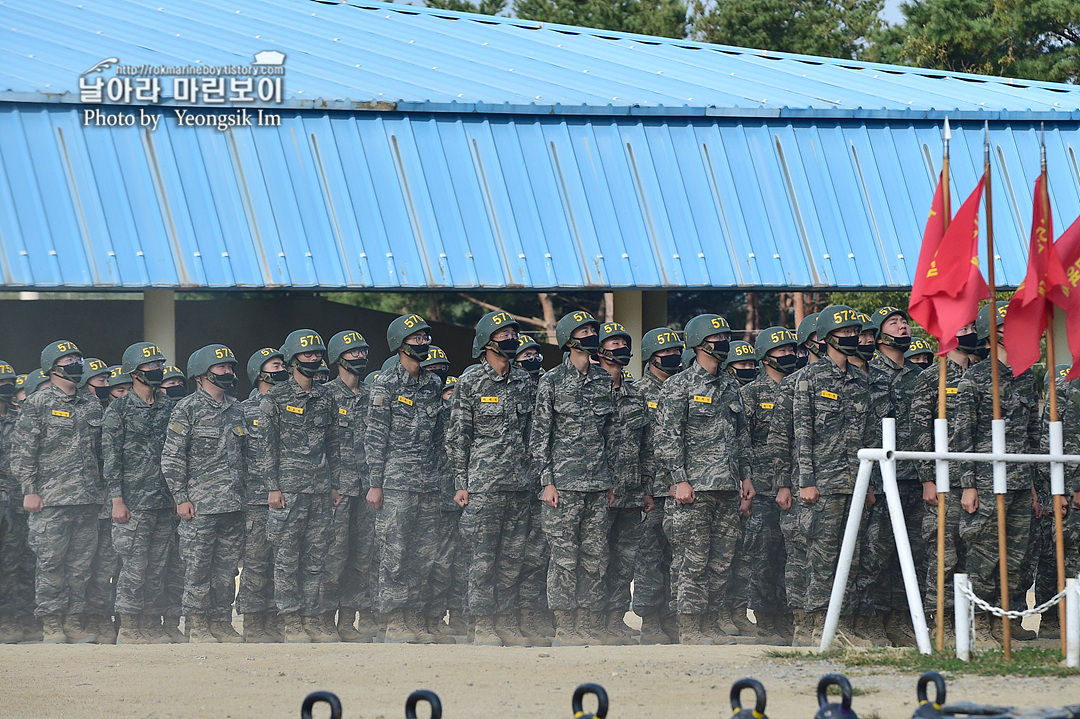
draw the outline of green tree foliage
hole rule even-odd
[[[705,42],[786,52],[844,58],[859,58],[864,54],[869,37],[883,27],[879,16],[884,0],[691,0],[692,37]]]
[[[428,7],[436,9],[492,15],[499,15],[505,11],[507,4],[507,0],[480,0],[476,3],[469,0],[424,0],[424,4]]]
[[[513,7],[515,16],[529,20],[583,26],[607,30],[677,38],[685,38],[687,29],[687,6],[683,0],[515,0]]]
[[[872,60],[955,71],[1074,83],[1080,80],[1080,3],[1075,0],[913,0],[900,5],[905,22],[886,29],[876,35],[867,55]]]

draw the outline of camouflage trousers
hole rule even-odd
[[[997,496],[988,488],[979,488],[979,508],[972,514],[962,511],[960,521],[960,535],[967,549],[966,568],[974,594],[995,606],[1000,605],[999,563],[997,531]],[[1032,511],[1030,490],[1015,490],[1005,493],[1005,521],[1008,577],[1010,586],[1018,586],[1020,578],[1020,567],[1027,549],[1031,526]]]
[[[624,613],[630,610],[631,603],[631,583],[634,578],[638,548],[643,532],[643,514],[640,507],[622,508],[609,507],[608,512],[610,520],[608,536],[608,551],[609,557],[605,583],[607,611]]]
[[[836,573],[843,536],[852,499],[850,494],[821,495],[816,503],[804,505],[801,523],[806,529],[806,542],[807,580],[804,609],[809,612],[824,610],[828,605]],[[852,614],[859,605],[856,595],[855,584],[861,565],[860,553],[865,544],[862,540],[865,536],[862,527],[867,524],[864,510],[859,534],[861,540],[856,542],[842,609],[843,614]]]
[[[229,513],[197,515],[189,520],[183,520],[179,527],[180,552],[185,564],[185,583],[182,603],[184,615],[203,614],[211,621],[230,621],[239,559],[243,548],[244,512]]]
[[[285,504],[283,509],[269,508],[266,533],[274,549],[274,591],[275,603],[280,614],[298,613],[302,616],[317,616],[321,611],[321,592],[324,564],[330,540],[332,500],[330,494],[296,493],[283,493]]]
[[[734,609],[741,609],[744,615],[749,602],[750,567],[749,560],[744,551],[746,534],[749,518],[741,513],[738,515],[739,523],[738,539],[733,553],[727,592],[723,600],[723,604]]]
[[[437,535],[442,513],[440,493],[436,492],[423,493],[400,490],[384,490],[382,507],[376,513],[376,532],[380,555],[378,593],[378,610],[382,613],[405,609],[424,609],[430,594],[430,580],[437,550],[436,542],[431,540]]]
[[[172,520],[174,539],[171,543],[168,557],[166,561],[165,584],[156,613],[168,618],[179,618],[182,614],[182,600],[184,588],[185,567],[180,554],[178,536],[179,525],[182,520],[175,512],[174,507]]]
[[[1071,495],[1065,495],[1069,503],[1069,510],[1063,522],[1063,533],[1065,553],[1065,561],[1066,577],[1076,577],[1080,572],[1080,509],[1073,505]]]
[[[953,576],[957,572],[964,573],[966,562],[966,551],[963,540],[960,535],[961,501],[962,489],[956,485],[948,494],[938,494],[939,502],[938,507],[928,506],[923,514],[922,535],[924,539],[925,555],[924,609],[929,613],[936,613],[937,591],[937,528],[938,514],[944,499],[945,513],[945,531],[944,552],[945,580],[943,588],[944,607],[951,616],[954,606]]]
[[[12,502],[0,508],[0,613],[7,614],[24,615],[34,613],[34,581],[36,560],[28,542],[28,532],[27,513]],[[21,496],[16,500],[21,502]]]
[[[633,606],[634,612],[642,617],[658,612],[669,613],[671,604],[672,596],[670,569],[674,552],[664,532],[663,525],[666,505],[675,501],[662,497],[655,497],[653,510],[645,515],[642,527],[635,566],[634,581]]]
[[[427,616],[443,616],[447,610],[463,612],[465,605],[465,591],[466,574],[463,542],[459,529],[459,521],[462,515],[461,508],[456,505],[454,509],[449,509],[444,505],[441,510],[441,515],[437,531],[436,546],[430,581],[430,591],[424,607]]]
[[[895,555],[895,543],[893,539],[890,517],[883,494],[877,492],[875,504],[864,510],[858,533],[858,562],[853,561],[851,572],[854,578],[854,594],[846,596],[845,603],[851,603],[853,612],[860,616],[874,616],[880,611],[886,611],[890,608],[888,602],[889,590],[882,585],[884,570],[891,555]],[[841,542],[846,522],[846,515],[840,529]]]
[[[506,492],[490,491],[470,495],[468,504],[462,512],[459,525],[467,556],[467,583],[465,604],[471,616],[502,615],[510,614],[519,607],[519,589],[530,526],[532,522],[533,491]]]
[[[99,507],[94,505],[46,507],[28,518],[28,541],[36,557],[35,594],[36,608],[34,613],[38,616],[80,614],[88,611],[86,596],[94,557],[98,544],[99,521],[97,517]]]
[[[799,498],[798,492],[794,490],[790,509],[781,511],[779,523],[784,545],[785,557],[783,568],[783,581],[788,607],[803,609],[806,603],[806,591],[809,580],[809,572],[807,548],[807,536],[812,518],[812,505],[808,505]]]
[[[120,560],[120,569],[116,579],[115,612],[125,614],[149,614],[160,609],[168,556],[172,545],[176,540],[172,506],[167,509],[147,510],[131,510],[129,521],[123,524],[113,522],[111,529],[113,546]]]
[[[784,538],[780,526],[782,512],[773,496],[758,494],[753,499],[751,516],[747,519],[743,549],[744,563],[748,570],[749,606],[755,613],[778,613],[787,609],[787,599],[784,582],[785,554]]]
[[[879,576],[877,598],[880,608],[887,611],[907,612],[908,608],[904,582],[885,496],[881,494],[877,499],[882,508],[884,527],[882,533],[882,552],[884,563]],[[927,505],[923,499],[922,484],[917,481],[903,481],[897,483],[909,542],[914,562],[916,577],[921,578],[926,575],[926,544],[923,532],[923,518],[926,513]]]
[[[321,606],[324,612],[334,611],[340,608],[353,611],[371,608],[371,570],[374,547],[374,511],[363,496],[343,496],[339,505],[333,509],[329,527],[329,545],[323,569]]]
[[[120,560],[112,543],[112,518],[102,519],[99,514],[98,525],[97,544],[92,563],[90,577],[86,592],[87,612],[98,615],[112,616],[115,597],[115,583],[120,567]]]
[[[253,504],[248,506],[244,522],[244,539],[242,555],[243,566],[240,572],[240,581],[235,603],[237,614],[259,613],[276,610],[274,594],[274,548],[267,535],[267,523],[269,515],[269,505]]]
[[[550,551],[547,581],[547,593],[548,605],[551,610],[568,610],[583,609],[598,612],[605,609],[604,580],[608,562],[608,534],[609,516],[606,492],[582,492],[562,490],[558,492],[558,507],[552,507],[544,503],[541,512],[541,520]]]
[[[698,615],[717,610],[728,603],[731,590],[729,586],[733,578],[732,563],[742,534],[738,493],[723,491],[697,491],[695,501],[686,505],[670,501],[665,509],[665,530],[675,553],[671,572],[675,598],[675,607],[678,614]]]
[[[547,575],[550,553],[543,527],[542,516],[544,503],[531,491],[530,514],[524,550],[521,560],[521,573],[518,594],[520,607],[538,610],[547,610]]]
[[[1026,607],[1026,591],[1034,585],[1035,602],[1037,606],[1057,594],[1057,574],[1055,533],[1052,498],[1049,502],[1042,498],[1049,514],[1039,518],[1035,517],[1033,511],[1028,549],[1022,562],[1020,572],[1020,579],[1016,586],[1011,586],[1010,608]],[[1067,515],[1063,519],[1063,534],[1067,523]],[[1068,566],[1068,554],[1066,550],[1066,569]]]

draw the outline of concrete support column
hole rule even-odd
[[[143,291],[143,333],[144,341],[153,342],[159,347],[168,360],[169,364],[174,365],[186,372],[185,362],[186,358],[180,359],[176,353],[175,291],[170,289],[154,289]]]
[[[622,324],[634,339],[633,356],[627,368],[635,377],[640,377],[642,372],[642,360],[640,346],[642,336],[647,330],[667,325],[667,291],[618,290],[614,292],[614,321]]]
[[[1072,357],[1068,343],[1065,312],[1055,307],[1053,311],[1053,320],[1055,356],[1055,360],[1056,364],[1072,365]],[[1048,367],[1048,372],[1053,372],[1054,368]]]

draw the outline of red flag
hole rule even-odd
[[[909,314],[939,339],[939,356],[957,347],[956,331],[973,320],[978,310],[978,302],[988,296],[988,288],[979,270],[978,245],[978,216],[985,180],[981,178],[976,188],[963,204],[941,239],[927,269],[916,277]],[[924,324],[923,318],[929,319],[930,325]],[[923,259],[921,251],[920,266]]]
[[[1066,280],[1061,286],[1050,289],[1047,295],[1051,302],[1061,308],[1066,314],[1068,341],[1074,364],[1067,378],[1071,380],[1080,377],[1080,288],[1080,221],[1079,217],[1053,245],[1064,267]]]
[[[1053,243],[1052,219],[1044,176],[1040,175],[1036,183],[1032,226],[1029,245],[1029,262],[1025,278],[1010,300],[1008,313],[1004,322],[1003,340],[1014,375],[1018,376],[1039,360],[1041,355],[1040,340],[1045,330],[1052,307],[1048,297],[1048,292],[1066,283],[1067,278],[1056,248]]]
[[[933,302],[925,301],[925,279],[945,232],[946,221],[944,203],[942,175],[940,174],[926,225],[909,303],[909,316],[937,338],[940,334]]]

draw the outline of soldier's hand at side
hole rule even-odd
[[[342,498],[338,490],[332,488],[332,506],[335,508],[341,504]]]
[[[270,491],[268,494],[268,503],[269,507],[277,509],[284,509],[286,506],[283,493],[279,491]]]
[[[686,504],[693,503],[696,499],[696,494],[691,484],[688,482],[683,481],[676,484],[675,495],[676,502],[680,504]]]
[[[184,502],[177,505],[177,511],[182,520],[190,520],[194,517],[195,513],[193,502]]]
[[[747,517],[751,516],[752,510],[752,498],[744,498],[740,499],[739,506],[739,511],[742,516]]]
[[[374,509],[379,510],[383,507],[383,491],[381,487],[371,487],[367,493],[366,500]]]
[[[554,485],[545,485],[543,492],[542,499],[544,503],[554,508],[558,508],[558,492]]]
[[[611,487],[607,491],[607,503],[609,507],[614,503],[615,499],[614,491]]]
[[[800,498],[805,502],[811,504],[816,504],[819,498],[819,491],[815,485],[810,487],[805,487],[800,489]]]
[[[975,513],[979,507],[979,502],[978,493],[976,488],[965,488],[963,492],[961,503],[964,510],[971,514]]]
[[[938,507],[938,494],[935,482],[922,482],[923,492],[923,500],[928,506]]]
[[[790,510],[792,503],[792,496],[790,488],[786,487],[781,487],[778,491],[777,496],[775,501],[780,507],[784,511]]]
[[[748,479],[743,479],[741,483],[741,490],[740,494],[742,499],[748,501],[753,499],[756,495],[756,490],[753,486],[752,481]]]
[[[1080,490],[1073,492],[1073,497],[1072,502],[1075,507],[1080,508]]]
[[[653,497],[647,494],[644,498],[643,506],[643,510],[646,514],[652,511],[655,507],[655,503]]]
[[[458,505],[463,508],[467,506],[469,502],[469,493],[465,490],[458,490],[455,494],[454,498],[454,502]]]
[[[118,497],[112,499],[112,520],[117,523],[124,524],[128,522],[130,518],[130,512],[122,498]]]
[[[28,494],[24,496],[23,505],[24,510],[31,513],[37,513],[43,511],[44,505],[40,495],[36,494]]]
[[[866,496],[865,505],[867,507],[872,507],[877,502],[876,496],[873,490],[869,489]]]

